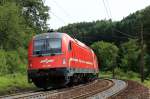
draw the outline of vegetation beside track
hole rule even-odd
[[[14,74],[12,75],[8,75],[0,76],[0,95],[8,94],[12,94],[18,92],[32,90],[36,89],[36,88],[33,84],[29,84],[27,80],[27,78],[25,74]]]
[[[123,70],[117,69],[115,71],[115,79],[129,80],[130,80],[138,82],[147,87],[150,88],[150,78],[145,79],[143,83],[141,83],[140,75],[137,73],[131,71],[125,72],[121,71]],[[100,78],[111,78],[112,80],[112,75],[113,75],[111,71],[106,71],[108,72],[100,72],[99,75]]]
[[[22,74],[18,73],[16,74],[12,74],[1,76],[0,77],[0,95],[8,94],[12,93],[11,94],[18,92],[24,91],[35,90],[36,88],[33,84],[29,84],[27,81],[27,77],[25,73]],[[136,81],[150,88],[150,84],[149,80],[150,78],[145,80],[144,83],[141,83],[140,80],[140,75],[137,73],[130,71],[126,72],[126,73],[119,69],[116,69],[115,72],[115,77],[116,79],[131,80]],[[105,71],[101,72],[100,71],[99,76],[101,78],[112,78],[112,73],[111,71],[103,72]]]

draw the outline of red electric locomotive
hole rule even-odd
[[[29,44],[28,51],[28,78],[29,82],[33,82],[37,87],[46,89],[49,87],[54,87],[63,86],[71,83],[84,81],[88,81],[91,76],[96,76],[98,73],[98,65],[96,56],[92,50],[84,44],[77,40],[72,38],[68,35],[64,33],[61,33],[53,32],[51,33],[45,33],[37,35],[33,37]]]

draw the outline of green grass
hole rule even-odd
[[[35,89],[35,86],[31,84],[29,84],[27,80],[27,76],[24,74],[25,75],[21,74],[16,74],[14,75],[10,75],[0,76],[0,95],[8,94],[13,93],[18,90],[20,91],[21,90],[28,90]]]
[[[149,88],[150,88],[150,79],[148,79],[144,80],[143,84],[140,79],[140,75],[137,73],[129,71],[127,72],[126,73],[120,70],[116,70],[115,74],[115,78],[117,79],[130,80],[136,81],[140,83]],[[100,78],[112,78],[112,72],[108,71],[106,72],[100,72],[99,75]]]
[[[0,95],[8,94],[16,92],[16,90],[24,90],[24,91],[36,89],[36,87],[32,84],[30,84],[28,83],[26,74],[16,74],[14,75],[8,75],[0,76]],[[131,80],[136,81],[140,83],[142,82],[140,82],[140,78],[139,74],[135,73],[130,71],[125,73],[122,71],[118,69],[116,69],[115,72],[116,76],[114,76],[118,79]],[[108,71],[106,72],[100,72],[99,75],[101,78],[112,78],[112,72]],[[145,86],[150,88],[150,79],[148,79],[143,82],[145,83],[141,83],[144,85],[145,85]]]

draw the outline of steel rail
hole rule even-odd
[[[81,84],[79,85],[66,88],[59,89],[55,90],[45,91],[34,92],[28,93],[29,92],[25,93],[21,94],[21,93],[17,95],[17,94],[5,96],[4,97],[0,97],[0,98],[5,99],[69,99],[67,98],[71,99],[86,98],[94,95],[110,88],[115,85],[115,84],[114,80],[104,79],[102,80],[98,79],[96,80],[85,84]]]
[[[83,86],[89,86],[87,85],[91,84],[95,82],[89,82],[91,83],[81,84],[76,86],[72,86],[72,87],[60,89],[47,91],[42,90],[38,90],[25,92],[18,93],[9,95],[0,96],[0,99],[17,99],[31,97],[31,98],[34,97],[38,97],[39,94],[40,97],[44,95],[48,95],[49,96],[48,94],[52,95],[51,94],[59,93],[64,91],[69,90],[76,88],[79,88]]]

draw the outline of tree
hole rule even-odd
[[[63,32],[67,33],[73,37],[74,37],[87,44],[87,45],[91,45],[94,42],[102,40],[112,42],[114,41],[114,38],[112,36],[112,28],[115,23],[115,22],[110,21],[112,20],[100,20],[102,21],[97,20],[99,21],[87,22],[82,22],[78,23],[70,24],[59,29],[57,31]],[[87,39],[89,40],[86,40]]]
[[[27,45],[29,40],[33,35],[33,33],[42,33],[42,31],[46,31],[47,29],[47,23],[46,25],[47,20],[49,17],[48,11],[48,7],[44,5],[43,1],[41,0],[2,0],[4,1],[0,2],[0,10],[1,8],[0,15],[0,43],[1,41],[0,46],[2,46],[5,50],[9,50],[16,49],[20,46],[22,46],[27,49]]]
[[[47,21],[49,19],[49,15],[48,10],[49,12],[49,7],[44,5],[44,4],[43,0],[3,0],[0,2],[0,6],[1,4],[2,6],[6,3],[8,2],[12,3],[16,3],[17,6],[19,6],[20,12],[24,18],[27,26],[28,26],[34,29],[35,32],[40,33],[40,32],[48,30]]]
[[[47,6],[45,6],[43,0],[15,0],[17,4],[19,4],[21,7],[23,14],[23,18],[24,16],[27,25],[35,29],[35,32],[41,33],[40,32],[48,30],[47,23],[48,18],[49,20],[49,13],[48,15],[49,7]]]
[[[50,9],[46,6],[45,6],[42,0],[0,0],[0,45],[0,63],[1,61],[0,68],[0,74],[8,74],[12,73],[21,72],[21,73],[25,72],[25,66],[27,63],[27,46],[29,41],[33,36],[34,34],[41,33],[45,31],[47,31],[48,27],[47,25],[47,21],[49,17],[48,10]]]
[[[139,64],[138,66],[139,63],[140,49],[139,45],[136,39],[130,39],[129,41],[122,44],[121,45],[120,55],[121,53],[120,57],[121,61],[120,67],[126,72],[130,70],[135,72],[139,72]]]
[[[19,46],[19,42],[23,41],[23,29],[24,25],[23,22],[23,18],[20,14],[19,12],[20,12],[19,6],[16,6],[16,3],[10,3],[8,2],[6,3],[2,6],[0,6],[1,11],[0,12],[0,25],[1,23],[0,28],[0,43],[1,41],[0,46],[1,46],[5,49],[9,50],[10,49],[14,49],[18,47]]]
[[[116,62],[116,58],[118,57],[118,52],[119,50],[117,46],[111,43],[106,42],[102,41],[98,41],[100,42],[96,42],[91,45],[91,46],[96,54],[98,58],[98,60],[102,67],[100,68],[103,70],[111,70],[115,67],[113,67]]]

